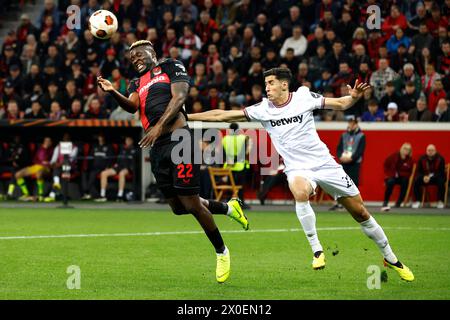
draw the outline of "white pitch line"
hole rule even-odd
[[[105,237],[116,237],[139,236],[151,236],[174,235],[204,234],[203,231],[171,231],[167,232],[158,232],[136,233],[120,233],[98,234],[80,234],[46,235],[13,236],[0,236],[0,240],[37,239],[67,238],[82,238]],[[261,229],[245,231],[243,230],[224,230],[220,233],[266,233],[289,232],[299,232],[303,230],[299,228],[291,228],[289,229]],[[420,227],[415,228],[411,227],[386,227],[383,229],[396,230],[406,230],[429,231],[450,231],[450,228],[442,228]],[[321,228],[317,228],[318,231],[331,231],[354,230],[360,230],[360,227],[323,227]]]

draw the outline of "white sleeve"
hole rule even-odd
[[[258,103],[248,107],[244,108],[244,113],[248,121],[261,121],[263,117],[263,102],[265,101],[262,101]]]
[[[321,94],[315,93],[310,91],[308,87],[304,86],[301,86],[297,91],[300,95],[301,98],[304,103],[307,110],[312,111],[318,109],[324,109],[325,103],[325,99]]]

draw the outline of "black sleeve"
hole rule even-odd
[[[190,78],[187,73],[186,69],[182,62],[181,62],[177,60],[171,60],[166,62],[165,63],[165,71],[170,79],[171,83],[180,82],[185,82],[189,83],[190,82]]]
[[[134,91],[135,93],[139,87],[139,82],[140,82],[139,78],[133,78],[129,83],[127,89],[127,96],[131,95]]]

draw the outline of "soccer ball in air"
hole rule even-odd
[[[89,29],[92,35],[97,38],[102,40],[110,38],[116,31],[118,27],[118,21],[116,17],[112,12],[105,10],[98,10],[91,15],[89,19]]]

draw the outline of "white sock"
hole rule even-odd
[[[319,251],[323,251],[323,249],[318,238],[316,227],[316,219],[315,214],[308,200],[305,202],[296,202],[296,213],[299,220],[312,249],[313,253]]]
[[[122,197],[123,196],[123,192],[125,191],[122,190],[118,190],[118,194],[117,195],[118,197]]]
[[[228,249],[225,245],[225,248],[223,252],[221,253],[217,253],[217,255],[226,255],[228,253]]]
[[[373,217],[371,216],[369,219],[360,223],[363,232],[371,239],[376,243],[383,255],[386,260],[391,263],[397,263],[398,259],[393,252],[390,246],[387,238],[383,230]]]
[[[100,194],[103,199],[106,195],[106,190],[105,189],[101,189],[101,190]]]
[[[53,179],[54,184],[60,184],[60,177],[58,176],[54,176]]]
[[[49,197],[55,199],[56,197],[56,193],[53,191],[52,190],[49,194]]]
[[[228,204],[226,204],[228,208],[227,213],[226,215],[229,216],[231,214],[232,210],[231,206]]]

